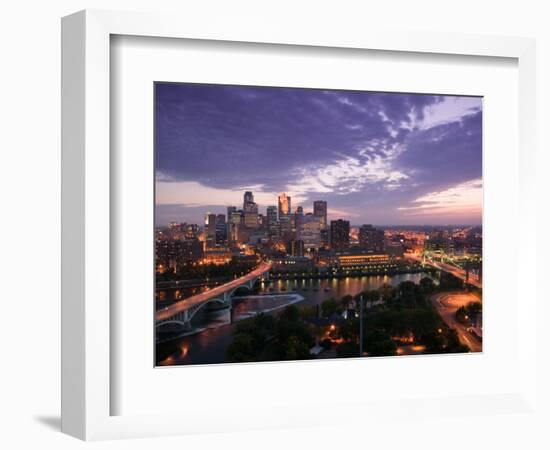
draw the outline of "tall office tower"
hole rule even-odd
[[[226,216],[223,214],[218,214],[216,217],[216,245],[225,245],[227,241],[227,231]]]
[[[231,242],[231,218],[233,213],[237,212],[237,208],[234,206],[228,206],[227,209],[226,223],[226,227],[227,231],[226,230],[227,235],[227,239],[228,243]]]
[[[340,250],[349,248],[350,241],[349,236],[350,229],[350,225],[349,221],[338,219],[330,222],[330,243],[332,249]]]
[[[278,236],[278,229],[277,210],[277,206],[268,206],[266,214],[267,228],[269,238],[272,239]]]
[[[229,218],[231,217],[231,214],[237,211],[237,208],[234,206],[228,206],[227,209],[227,219],[229,222]]]
[[[294,214],[294,222],[293,226],[294,230],[298,230],[300,226],[303,216],[304,218],[303,208],[302,206],[298,206]]]
[[[242,216],[241,211],[233,211],[228,218],[228,241],[233,244],[238,242],[239,231],[242,221]]]
[[[288,240],[291,236],[292,227],[291,220],[291,197],[286,195],[287,194],[283,193],[278,197],[278,205],[279,221],[280,231],[281,237]]]
[[[285,216],[289,216],[291,212],[291,197],[286,195],[287,194],[283,193],[279,195],[278,200],[279,206],[278,204],[279,210],[279,220],[283,214],[284,217]]]
[[[313,207],[313,212],[314,216],[321,218],[321,240],[323,246],[328,246],[329,235],[328,234],[328,225],[327,210],[328,210],[326,201],[319,200],[314,202]]]
[[[321,237],[321,218],[316,216],[311,213],[308,213],[300,219],[300,226],[297,228],[296,239],[303,242],[303,247],[306,249],[312,249],[317,250],[322,246]]]
[[[205,216],[205,243],[207,248],[215,247],[216,239],[216,214],[208,213]]]
[[[259,227],[258,216],[258,205],[254,202],[254,198],[252,192],[248,191],[244,194],[243,208],[244,220],[244,226],[248,228],[255,229]]]
[[[303,208],[300,206],[298,206],[293,214],[290,215],[290,219],[291,235],[292,239],[296,239],[296,237],[301,221],[303,217]]]
[[[313,212],[314,216],[319,217],[321,220],[321,227],[322,229],[326,229],[328,224],[327,219],[327,203],[326,201],[318,200],[319,201],[314,201],[313,208]]]
[[[244,194],[244,203],[254,203],[254,197],[252,192],[250,191],[246,191]]]
[[[359,232],[359,245],[362,247],[371,251],[380,252],[384,252],[384,231],[379,229],[374,228],[371,224],[365,224],[360,227]]]

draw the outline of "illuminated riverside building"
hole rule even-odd
[[[204,255],[202,259],[202,264],[210,264],[221,265],[226,264],[231,261],[233,256],[228,248],[219,247],[221,248],[207,249],[204,251]]]
[[[349,248],[350,242],[349,234],[350,232],[350,225],[349,221],[339,219],[331,221],[330,226],[330,244],[332,249],[345,249]]]
[[[276,273],[279,272],[305,272],[310,270],[314,268],[313,262],[310,258],[301,256],[288,256],[286,257],[274,258],[272,261],[273,264],[272,271]]]
[[[396,268],[397,266],[389,255],[385,253],[376,253],[357,249],[344,252],[336,252],[332,260],[333,264],[338,267],[352,270],[356,269],[358,270],[371,269],[376,271]]]
[[[390,256],[387,254],[343,254],[335,256],[338,262],[341,267],[358,266],[366,266],[382,264],[386,264],[390,262]]]

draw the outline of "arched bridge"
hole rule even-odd
[[[405,254],[405,257],[412,260],[432,267],[449,273],[464,281],[466,283],[478,288],[482,288],[482,283],[477,274],[467,273],[465,270],[450,264],[442,262],[438,262],[433,260],[425,254],[421,255],[422,256],[411,254]]]
[[[241,277],[222,285],[193,296],[160,310],[156,311],[155,317],[156,327],[170,323],[180,324],[185,328],[190,328],[190,322],[194,315],[207,304],[216,303],[221,306],[230,307],[233,295],[237,289],[244,287],[251,291],[259,278],[267,276],[272,266],[271,263],[263,262],[255,270]]]

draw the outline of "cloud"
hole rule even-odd
[[[457,185],[441,191],[431,192],[421,196],[412,201],[410,205],[397,208],[408,215],[421,215],[425,216],[436,215],[445,215],[452,214],[458,216],[464,216],[479,215],[481,218],[482,204],[482,179],[475,179]]]
[[[155,146],[157,182],[157,204],[171,205],[170,214],[182,213],[184,207],[197,214],[200,205],[211,208],[241,204],[244,190],[253,190],[260,205],[276,204],[278,194],[283,191],[292,196],[293,207],[302,204],[309,208],[313,199],[325,199],[333,210],[359,215],[361,220],[382,223],[396,223],[410,218],[413,211],[397,208],[415,206],[414,200],[481,177],[481,98],[388,93],[163,83],[156,83],[155,88]]]
[[[422,129],[428,129],[440,125],[455,122],[459,122],[465,117],[481,111],[482,101],[481,97],[470,97],[446,96],[443,101],[429,105],[424,108],[424,116],[422,121],[417,125]]]

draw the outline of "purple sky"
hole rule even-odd
[[[302,204],[305,212],[311,211],[314,200],[327,200],[330,219],[345,218],[356,224],[481,224],[482,128],[482,98],[466,97],[300,89],[157,83],[155,87],[156,213],[156,224],[163,225],[171,221],[202,223],[205,212],[225,213],[227,205],[242,206],[244,190],[252,190],[263,214],[267,205],[277,205],[277,195],[283,191],[292,196],[292,208]]]

